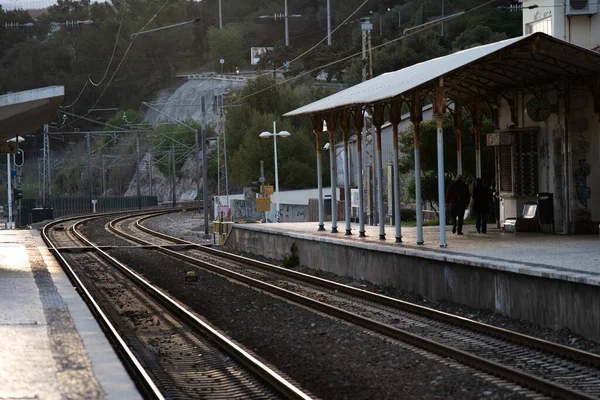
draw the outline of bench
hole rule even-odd
[[[538,203],[532,202],[527,202],[523,208],[522,216],[515,218],[507,218],[504,222],[504,233],[511,232],[515,234],[517,232],[537,232],[540,230],[537,212]]]

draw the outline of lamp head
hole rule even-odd
[[[287,131],[279,131],[281,132],[277,133],[277,136],[284,137],[288,137],[292,135]]]
[[[323,149],[325,150],[329,150],[330,148],[330,143],[328,142],[324,145]]]
[[[264,138],[266,138],[272,136],[272,133],[268,132],[262,132],[259,136],[259,137]]]
[[[323,126],[322,130],[323,132],[327,132],[327,124],[325,120],[323,120]]]

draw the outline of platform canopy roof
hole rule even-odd
[[[466,105],[492,101],[500,94],[507,94],[518,90],[529,89],[534,91],[546,85],[566,81],[596,84],[600,75],[600,54],[542,33],[536,33],[469,49],[413,65],[400,70],[384,74],[287,113],[283,116],[318,115],[328,111],[354,106],[368,105],[389,101],[395,98],[407,98],[411,92],[417,91],[422,95],[426,95],[439,85],[439,78],[443,77],[446,98]]]
[[[56,118],[56,112],[64,97],[64,86],[52,86],[19,92],[11,93],[0,96],[0,142],[4,142],[15,137],[35,130]]]

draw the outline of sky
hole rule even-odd
[[[56,3],[56,0],[0,0],[0,4],[4,10],[12,10],[17,8],[26,9],[38,9],[45,8]],[[92,2],[97,2],[102,0],[92,0]]]

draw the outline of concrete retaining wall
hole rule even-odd
[[[361,243],[336,242],[326,238],[318,238],[297,234],[265,232],[243,227],[234,226],[226,242],[227,247],[281,261],[288,254],[293,243],[297,245],[301,264],[315,269],[366,280],[376,284],[391,286],[409,292],[417,293],[431,301],[446,300],[480,309],[488,309],[513,318],[525,320],[555,329],[566,327],[591,339],[600,340],[600,286],[540,276],[534,276],[507,271],[497,266],[464,262],[458,257],[435,255],[436,259],[396,253],[390,247],[389,251],[371,248]]]

